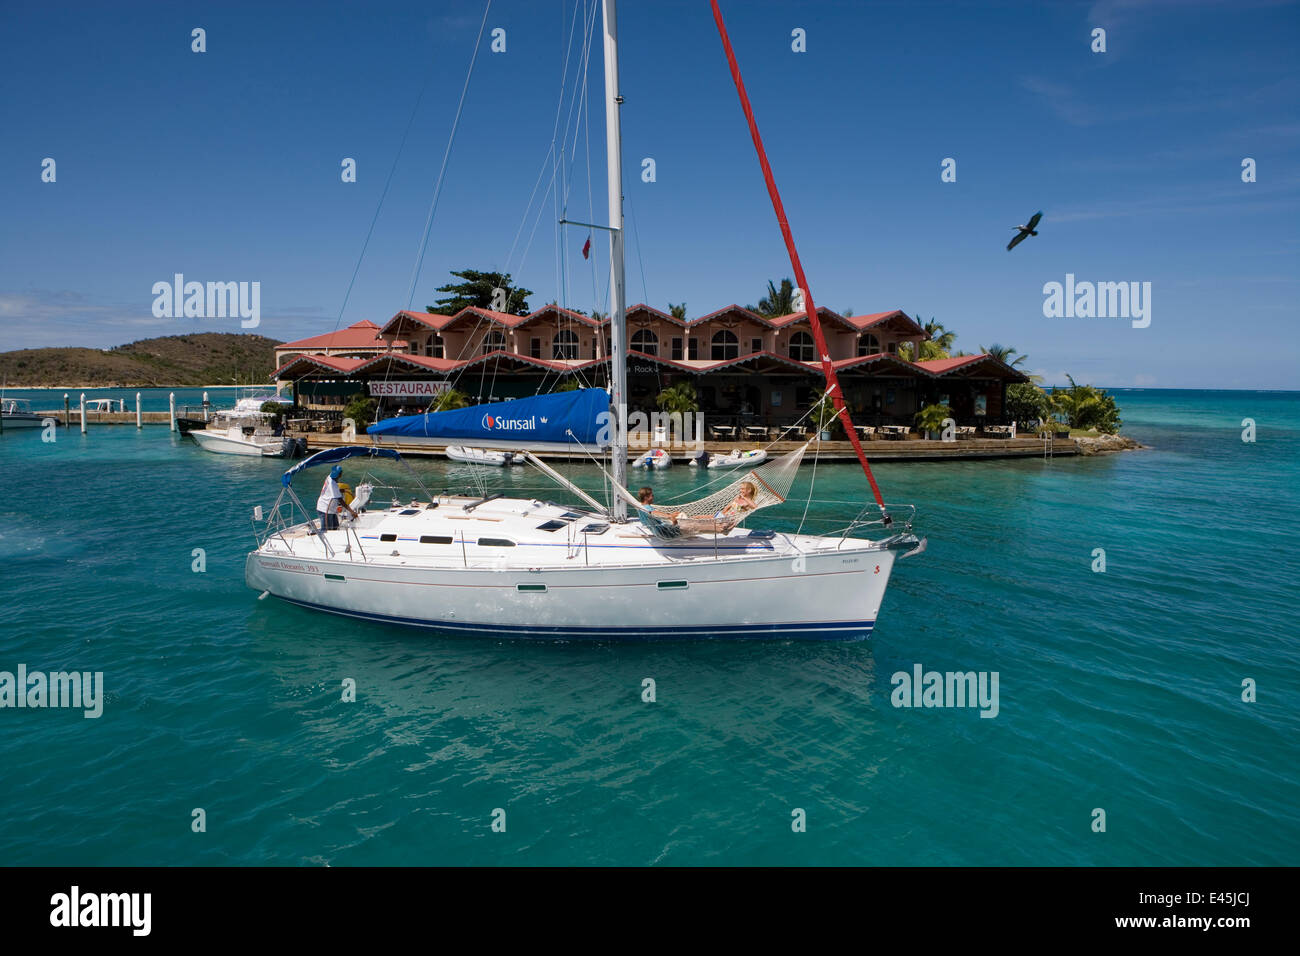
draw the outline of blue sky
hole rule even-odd
[[[817,304],[862,313],[898,308],[946,323],[968,352],[997,341],[1027,352],[1032,371],[1110,386],[1300,388],[1300,279],[1300,6],[1292,2],[1111,0],[1089,3],[787,3],[729,0],[722,5]],[[48,345],[106,346],[178,331],[241,331],[234,319],[154,319],[152,285],[181,271],[188,280],[261,282],[262,334],[286,340],[333,330],[404,130],[413,123],[341,323],[386,319],[402,307],[484,3],[259,4],[181,3],[7,5],[0,14],[0,350]],[[623,0],[620,11],[629,302],[686,302],[690,316],[759,299],[768,281],[791,274],[706,0]],[[528,204],[551,144],[573,0],[494,0],[486,27],[506,30],[506,52],[493,54],[484,35],[413,301],[421,309],[453,268],[510,269],[538,306],[559,296],[552,193]],[[1124,318],[1044,318],[1044,282],[1076,280],[1151,282],[1151,326],[1139,330]],[[590,185],[586,126],[577,126],[568,215],[605,220],[602,70],[598,42],[590,68]],[[599,233],[591,263],[578,256],[586,232],[565,232],[569,305],[605,308],[607,261]],[[1042,208],[1041,234],[1007,253],[1012,226]],[[342,158],[357,159],[358,182],[341,182]],[[1092,28],[1106,28],[1107,53],[1090,51]],[[191,53],[192,28],[206,29],[207,53]],[[1241,182],[1242,158],[1257,160],[1257,183]],[[943,158],[956,159],[957,182],[939,181]],[[41,182],[43,158],[56,159],[57,182]],[[657,182],[641,182],[642,158],[655,159]],[[807,53],[791,51],[792,29],[806,30]]]

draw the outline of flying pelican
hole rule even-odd
[[[1029,220],[1028,224],[1016,226],[1012,228],[1019,230],[1018,234],[1008,243],[1007,250],[1009,251],[1022,241],[1029,236],[1037,236],[1036,227],[1043,214],[1040,210]]]

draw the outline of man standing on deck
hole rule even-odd
[[[318,517],[320,522],[320,529],[324,531],[338,529],[338,508],[343,507],[355,518],[357,514],[344,501],[338,483],[338,479],[342,473],[341,465],[335,465],[330,471],[324,483],[317,504]]]

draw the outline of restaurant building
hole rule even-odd
[[[381,417],[423,409],[441,388],[455,387],[476,404],[553,391],[571,381],[584,385],[608,385],[610,341],[608,321],[551,305],[524,316],[471,307],[452,315],[399,311],[382,328],[365,321],[333,334],[278,346],[276,380],[292,384],[297,404],[316,409],[339,408],[358,391],[381,401]],[[693,384],[706,420],[779,426],[802,417],[825,385],[807,316],[801,312],[773,319],[733,304],[696,319],[681,319],[643,304],[627,309],[629,410],[653,412],[659,392],[683,380]],[[1006,386],[1029,378],[987,354],[912,363],[899,356],[900,345],[911,342],[914,353],[929,335],[901,310],[852,317],[818,309],[828,348],[855,421],[867,425],[911,425],[920,408],[936,402],[949,405],[959,425],[1003,424]]]

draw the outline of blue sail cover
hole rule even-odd
[[[337,463],[353,457],[380,457],[401,460],[400,454],[396,450],[362,446],[342,446],[324,450],[316,453],[300,462],[282,475],[282,485],[286,488],[290,486],[294,475],[302,470],[320,465]]]
[[[495,442],[578,444],[603,448],[610,443],[609,395],[604,388],[588,388],[572,391],[560,392],[439,412],[387,419],[368,427],[366,434],[448,439],[474,444],[490,445]]]

